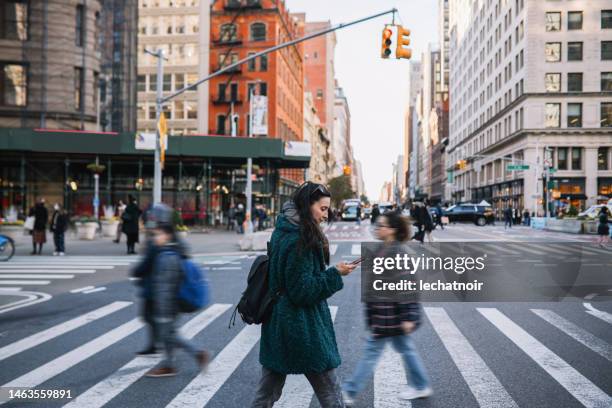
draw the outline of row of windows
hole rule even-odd
[[[552,11],[554,12],[546,12],[546,24],[545,28],[547,32],[552,32],[561,31],[562,27],[562,12]],[[569,11],[567,14],[567,30],[581,30],[583,27],[583,11]],[[601,29],[608,29],[612,28],[612,10],[601,10],[600,25]]]
[[[187,16],[176,16],[154,17],[141,17],[139,20],[139,35],[167,35],[190,34],[197,34],[199,31],[199,15],[189,15]]]
[[[170,66],[185,65],[193,65],[197,64],[198,52],[198,45],[195,43],[176,43],[172,44],[147,45],[146,47],[142,44],[138,44],[139,65],[144,66],[156,66],[157,62],[157,58],[156,57],[144,52],[145,48],[155,54],[159,49],[163,51],[165,57],[168,57],[168,61],[164,63]]]
[[[219,42],[224,43],[238,41],[243,39],[238,38],[238,28],[237,24],[229,23],[221,25],[220,29],[220,33]],[[249,25],[249,40],[254,42],[261,41],[266,41],[266,25],[260,22],[256,22]]]
[[[562,42],[547,42],[545,45],[545,56],[546,62],[560,62],[562,53]],[[583,61],[583,42],[567,42],[567,61]],[[600,54],[601,60],[612,60],[612,41],[600,41]]]
[[[561,92],[562,90],[561,84],[562,74],[560,73],[545,73],[545,88],[546,92]],[[583,92],[583,73],[567,73],[567,92]],[[600,89],[603,92],[612,91],[612,72],[601,72]]]
[[[168,92],[182,89],[187,85],[197,82],[198,78],[198,73],[178,73],[174,74],[163,74],[162,89],[164,92]],[[157,74],[143,74],[137,76],[137,92],[157,92]],[[197,89],[190,89],[190,91],[194,91]]]
[[[544,126],[547,128],[557,128],[561,127],[561,122],[560,120],[562,112],[561,107],[561,103],[545,103],[545,111]],[[567,103],[567,128],[579,128],[583,126],[582,117],[583,111],[583,107],[582,103]],[[600,123],[601,127],[612,127],[612,103],[606,102],[602,102],[600,106]]]
[[[163,110],[168,120],[184,120],[197,119],[197,102],[181,101],[177,100],[164,105]],[[156,107],[154,103],[146,103],[138,103],[138,112],[137,116],[138,120],[156,120]]]
[[[199,4],[199,0],[139,0],[139,8],[158,7],[197,7]]]

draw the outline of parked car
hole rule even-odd
[[[448,217],[449,223],[462,222],[472,222],[479,226],[483,226],[494,221],[494,214],[492,208],[493,207],[474,204],[462,204],[458,205],[454,205],[443,211],[443,215]]]
[[[370,218],[371,217],[372,207],[364,207],[366,208],[362,208],[362,219]]]
[[[357,219],[357,205],[355,205],[345,206],[341,214],[341,219],[344,221],[356,221]]]
[[[578,218],[587,219],[595,219],[598,217],[601,210],[605,205],[601,204],[599,205],[594,205],[590,207],[586,210],[578,214]],[[609,211],[612,213],[612,203],[609,202],[607,205]]]
[[[393,209],[393,204],[388,202],[382,202],[378,204],[378,205],[380,212],[380,214],[383,214]]]

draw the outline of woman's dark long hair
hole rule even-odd
[[[314,203],[325,197],[332,197],[326,187],[318,183],[306,182],[295,192],[292,198],[298,212],[300,220],[300,237],[298,243],[299,246],[298,251],[307,250],[317,251],[321,247],[323,248],[325,261],[328,265],[330,257],[328,242],[318,223],[313,218],[310,207]]]
[[[395,211],[391,212],[388,212],[381,216],[385,218],[389,226],[394,232],[394,238],[396,241],[403,242],[407,241],[411,237],[410,230],[410,226],[406,218],[402,216],[400,212]]]

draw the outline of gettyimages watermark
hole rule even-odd
[[[484,302],[526,302],[581,300],[588,294],[597,293],[599,300],[610,300],[612,285],[612,252],[586,244],[574,243],[501,242],[489,243],[480,242],[460,243],[455,242],[422,244],[417,243],[384,245],[380,242],[362,243],[361,250],[363,261],[361,265],[362,281],[362,301],[368,302],[391,301],[409,301],[413,300],[446,302],[459,301]]]

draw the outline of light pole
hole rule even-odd
[[[247,200],[246,205],[246,232],[249,234],[253,233],[253,226],[251,218],[252,208],[252,157],[248,157],[247,162],[246,196]],[[253,137],[253,104],[255,92],[255,89],[258,85],[260,81],[258,80],[255,85],[249,92],[249,132],[248,137],[251,138]]]
[[[158,125],[162,111],[163,83],[163,63],[164,57],[163,50],[161,48],[154,53],[146,49],[143,51],[157,58],[157,73],[156,96],[156,137],[154,159],[154,175],[153,198],[154,204],[161,203],[162,199],[162,172],[160,158],[161,154],[160,137],[159,127]]]

